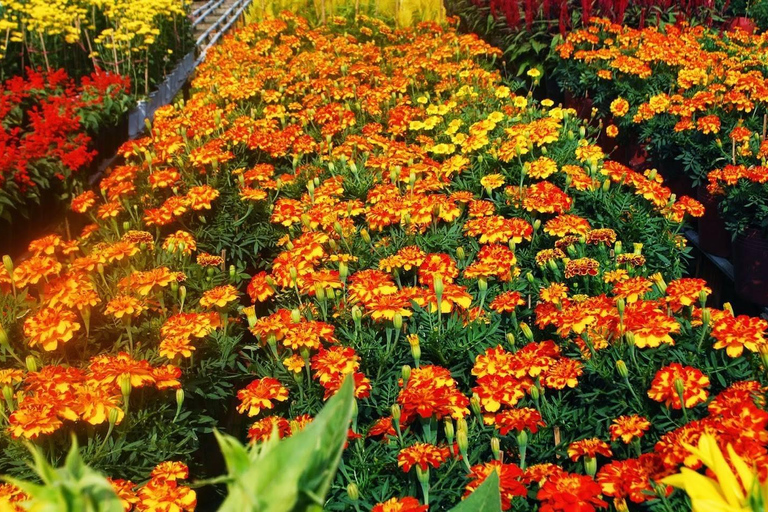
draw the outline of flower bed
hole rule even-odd
[[[644,144],[655,164],[674,174],[681,171],[696,185],[703,184],[709,171],[726,163],[754,162],[765,155],[766,75],[764,59],[768,41],[764,35],[749,35],[742,31],[720,33],[700,27],[667,26],[662,30],[653,27],[639,30],[612,24],[606,20],[595,20],[590,27],[570,33],[557,50],[561,59],[556,73],[563,88],[578,97],[588,96],[607,120]]]
[[[329,27],[311,28],[303,18],[287,15],[244,28],[210,51],[187,103],[159,111],[149,137],[124,145],[125,165],[112,169],[95,192],[76,196],[71,208],[89,222],[77,239],[52,234],[31,244],[32,257],[0,269],[0,338],[9,368],[3,370],[5,435],[0,470],[25,475],[18,441],[31,438],[53,457],[66,451],[72,431],[80,438],[86,462],[111,475],[127,510],[154,510],[158,501],[191,511],[196,495],[178,481],[187,478],[186,462],[195,478],[213,477],[214,467],[191,456],[213,424],[258,444],[275,431],[283,438],[302,429],[351,374],[358,400],[340,470],[325,509],[420,510],[450,508],[497,469],[504,510],[589,510],[647,505],[651,510],[686,510],[685,497],[659,481],[684,465],[698,469],[703,462],[684,448],[707,431],[765,473],[768,414],[754,397],[764,386],[765,321],[706,306],[707,283],[682,276],[685,242],[679,234],[685,215],[701,215],[701,205],[689,198],[675,199],[654,172],[642,174],[605,158],[590,127],[570,110],[512,93],[489,64],[499,51],[476,38],[433,23],[399,31],[371,18],[333,18]]]
[[[22,74],[27,66],[37,67],[50,71],[65,69],[72,77],[80,77],[101,69],[132,78],[135,96],[148,95],[183,56],[194,48],[186,5],[183,0],[109,0],[102,2],[81,2],[62,0],[54,3],[43,0],[26,0],[0,5],[0,26],[3,36],[0,42],[0,76],[5,78]]]
[[[62,70],[51,73],[28,70],[26,76],[10,79],[0,86],[0,146],[4,155],[0,167],[0,217],[10,222],[13,216],[27,213],[31,202],[39,203],[46,190],[56,187],[57,182],[63,182],[66,191],[74,186],[73,177],[89,167],[96,155],[90,135],[115,126],[130,102],[127,93],[130,87],[127,79],[101,72],[93,73],[77,83]]]

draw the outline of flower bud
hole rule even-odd
[[[707,292],[703,290],[702,289],[699,293],[699,301],[702,308],[705,308],[708,296]]]
[[[535,233],[536,232],[537,232],[541,226],[541,220],[539,219],[535,219],[532,226]]]
[[[412,369],[409,365],[403,365],[401,370],[401,374],[403,382],[404,387],[407,386],[407,383],[410,377]]]
[[[291,312],[291,318],[293,322],[294,323],[300,323],[301,321],[301,313],[298,308],[294,308]]]
[[[4,255],[2,258],[3,264],[9,276],[12,276],[13,274],[14,267],[12,258],[8,255]]]
[[[635,345],[635,340],[634,333],[630,331],[629,331],[625,333],[625,336],[627,343],[630,347],[634,347]]]
[[[397,330],[403,329],[402,328],[403,324],[403,320],[402,316],[399,312],[395,312],[393,316],[393,327]]]
[[[702,323],[704,327],[708,327],[710,325],[711,321],[711,312],[709,308],[703,308],[702,313]]]
[[[622,242],[617,240],[614,246],[614,252],[617,256],[618,255],[622,253]]]
[[[602,185],[602,190],[607,193],[609,191],[611,183],[610,180],[605,180]]]
[[[593,477],[596,473],[597,469],[597,462],[595,457],[585,456],[584,461],[584,465],[585,471],[588,475]]]
[[[617,308],[619,315],[619,316],[623,318],[625,310],[625,306],[626,304],[625,299],[621,298],[620,297],[617,301]]]
[[[424,470],[422,470],[421,466],[417,464],[415,467],[416,469],[417,477],[420,483],[424,485],[428,484],[430,472],[429,471],[429,466]]]
[[[515,346],[515,337],[513,333],[509,332],[505,336],[507,342],[514,350]]]
[[[477,393],[473,393],[473,395],[470,400],[470,405],[471,409],[476,416],[481,417],[482,415],[481,405],[479,396]]]
[[[457,432],[461,432],[462,431],[466,433],[468,432],[468,425],[466,420],[467,419],[463,417],[458,419],[456,424],[457,428]]]
[[[673,384],[676,391],[679,396],[681,401],[684,405],[684,393],[685,389],[684,387],[684,383],[682,379],[678,377],[674,380]]]
[[[229,268],[229,275],[230,279],[234,279],[234,278],[236,274],[236,268],[234,265],[230,265]]]
[[[120,412],[117,407],[114,407],[109,410],[108,416],[109,426],[113,426],[117,423],[119,418]]]
[[[360,234],[361,237],[366,244],[370,244],[371,242],[371,238],[369,232],[365,229],[361,229]]]
[[[393,420],[393,424],[394,423],[400,424],[399,423],[401,416],[401,409],[399,405],[397,404],[393,404],[391,408],[391,412]]]
[[[723,304],[723,309],[727,311],[731,316],[735,316],[733,308],[729,301]]]
[[[498,438],[497,437],[493,437],[490,442],[492,453],[495,460],[500,461],[501,459],[500,442]]]
[[[480,292],[485,293],[487,290],[488,286],[487,279],[481,276],[478,280],[478,287]]]
[[[519,325],[521,330],[523,334],[529,342],[533,342],[534,341],[534,337],[532,332],[530,328],[525,322],[521,322]]]
[[[294,285],[296,284],[298,275],[297,270],[294,266],[290,266],[289,272],[291,280]]]
[[[448,445],[452,447],[455,436],[455,430],[453,421],[450,417],[446,417],[444,424],[444,429],[445,435],[448,441]]]
[[[184,402],[185,397],[185,393],[183,389],[179,388],[178,390],[177,388],[175,395],[177,407],[177,410],[180,410]]]
[[[124,231],[128,231],[130,228],[130,222],[126,221],[125,220],[122,224],[123,229]]]
[[[540,392],[541,394],[540,388],[536,385],[535,385],[531,387],[530,391],[531,397],[534,401],[538,401],[540,398]]]
[[[468,435],[467,431],[463,430],[459,430],[456,435],[456,439],[459,449],[462,454],[466,454],[468,449]]]
[[[37,361],[35,357],[31,355],[28,355],[25,360],[25,364],[28,371],[29,372],[37,372],[39,367]]]
[[[361,321],[362,317],[362,313],[361,309],[357,306],[356,305],[352,307],[351,311],[351,315],[353,320],[358,327]]]
[[[628,369],[624,361],[623,360],[620,360],[616,361],[616,367],[620,376],[625,379],[627,379],[629,374]]]
[[[118,378],[118,383],[122,394],[124,398],[127,402],[127,398],[131,395],[132,387],[131,378],[129,374],[123,373]]]
[[[343,261],[339,263],[339,275],[342,282],[345,282],[347,277],[349,274],[349,270],[348,265],[344,262]]]
[[[2,324],[0,324],[0,346],[7,347],[9,347],[9,339],[7,333],[4,328]]]
[[[640,255],[642,250],[643,244],[641,243],[633,243],[634,253],[636,255]]]
[[[444,289],[444,284],[441,276],[437,275],[438,276],[434,276],[434,287],[435,293],[438,299],[438,302],[441,302],[442,296]],[[438,309],[440,306],[438,303]]]
[[[359,489],[357,485],[353,482],[349,483],[346,489],[348,495],[351,501],[356,502],[359,500]]]
[[[466,257],[465,252],[464,247],[460,246],[456,249],[456,255],[457,259],[462,260]]]
[[[326,298],[325,290],[322,285],[323,284],[317,283],[316,283],[314,288],[316,297],[319,301],[324,302]]]
[[[2,389],[2,393],[6,403],[9,410],[14,410],[14,391],[11,386],[6,384]]]

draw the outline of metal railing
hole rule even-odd
[[[197,38],[196,44],[201,53],[200,58],[198,58],[197,63],[202,62],[204,60],[207,49],[218,41],[222,34],[226,32],[242,14],[245,10],[252,2],[252,0],[236,0],[206,31]]]

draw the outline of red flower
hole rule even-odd
[[[609,505],[600,498],[602,490],[600,485],[588,476],[570,473],[555,474],[545,482],[537,494],[536,498],[542,502],[539,512],[553,512],[557,511],[570,512],[593,512],[598,508],[604,508]]]
[[[439,447],[425,443],[416,443],[413,445],[405,448],[400,451],[397,457],[399,466],[407,473],[411,470],[413,466],[419,466],[422,471],[426,471],[429,467],[438,468],[449,456],[449,450],[445,447]]]
[[[512,500],[517,496],[524,496],[528,493],[524,485],[520,482],[520,478],[523,474],[522,470],[515,464],[506,464],[495,460],[488,463],[476,465],[471,467],[468,477],[471,481],[466,487],[465,497],[476,490],[495,469],[499,477],[499,489],[501,494],[502,510],[509,510],[512,506]]]

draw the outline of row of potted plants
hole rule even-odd
[[[615,126],[623,133],[618,137],[625,146],[638,149],[638,141],[654,166],[677,183],[677,190],[690,192],[692,186],[698,186],[697,195],[709,211],[700,222],[699,228],[702,249],[719,256],[729,256],[731,239],[735,239],[734,256],[737,291],[761,305],[768,304],[765,286],[768,275],[755,258],[766,246],[766,223],[763,203],[764,193],[765,158],[768,153],[766,134],[768,75],[765,59],[768,42],[764,35],[753,35],[740,30],[722,33],[701,27],[673,26],[634,29],[610,23],[606,20],[596,20],[589,28],[572,32],[557,49],[559,60],[556,75],[561,86],[575,97],[588,98],[588,106],[597,108],[608,130]]]
[[[304,429],[348,378],[356,398],[338,473],[330,480],[327,499],[301,494],[327,509],[420,510],[450,508],[496,474],[503,510],[629,509],[686,510],[691,504],[667,477],[710,462],[685,447],[710,437],[732,459],[745,458],[765,481],[768,413],[764,409],[766,321],[707,305],[707,283],[682,276],[688,249],[681,232],[685,218],[704,213],[696,199],[675,196],[655,171],[638,172],[608,158],[596,143],[596,130],[572,110],[509,87],[491,65],[501,51],[448,25],[428,23],[400,30],[372,17],[331,18],[327,26],[315,27],[302,17],[287,14],[240,29],[211,51],[195,79],[190,100],[160,109],[147,137],[125,144],[121,151],[126,163],[111,169],[96,191],[85,190],[72,201],[71,238],[63,229],[31,243],[27,260],[5,258],[0,273],[0,344],[4,361],[0,471],[31,478],[20,441],[33,441],[49,460],[62,459],[76,434],[84,461],[110,476],[126,510],[210,509],[211,485],[191,494],[183,479],[210,477],[220,473],[206,453],[213,426],[258,445],[273,434],[288,438]],[[17,504],[27,499],[19,489],[5,485],[0,495]]]
[[[4,155],[0,166],[0,217],[6,226],[18,216],[27,214],[34,203],[40,204],[42,195],[52,190],[65,194],[72,189],[74,177],[90,167],[96,154],[93,137],[116,126],[132,101],[129,95],[130,81],[126,78],[98,71],[75,81],[62,70],[50,73],[28,69],[24,76],[15,77],[0,85],[0,146]]]
[[[146,1],[126,0],[86,1],[60,0],[53,2],[38,0],[18,0],[0,5],[0,77],[4,79],[23,74],[27,67],[43,68],[48,72],[63,69],[71,76],[77,78],[101,70],[132,78],[132,92],[136,97],[147,96],[188,52],[194,49],[189,11],[190,3],[185,0],[162,0]]]

